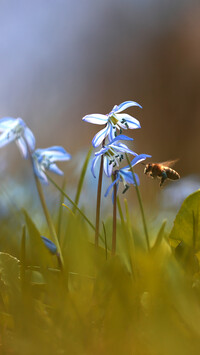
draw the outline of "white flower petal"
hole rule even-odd
[[[30,150],[31,151],[33,151],[35,148],[35,138],[31,130],[27,127],[26,127],[24,131],[24,136]]]
[[[98,147],[106,137],[108,134],[109,130],[109,126],[107,124],[106,127],[98,132],[94,137],[92,141],[92,143],[93,147]]]
[[[27,159],[29,154],[28,155],[28,150],[26,142],[23,137],[19,137],[21,138],[16,139],[16,143],[22,155],[25,159]]]
[[[138,120],[131,116],[125,113],[119,114],[117,112],[116,116],[119,121],[118,125],[119,124],[123,129],[124,127],[124,123],[120,122],[124,119],[125,119],[128,125],[128,127],[126,128],[133,129],[141,128],[140,123]]]
[[[91,115],[87,115],[82,118],[83,121],[99,125],[106,124],[108,120],[108,116],[107,115],[99,114],[89,114]]]
[[[117,112],[121,112],[128,108],[132,106],[137,106],[141,108],[142,108],[142,106],[136,102],[132,101],[126,101],[124,102],[119,105],[117,110],[115,111]]]

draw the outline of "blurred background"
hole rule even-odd
[[[140,120],[142,129],[129,131],[129,135],[135,138],[133,150],[139,153],[152,154],[152,161],[156,162],[179,158],[176,169],[183,177],[191,174],[198,175],[200,171],[200,153],[199,146],[200,124],[200,2],[192,0],[161,1],[157,0],[103,0],[99,1],[85,0],[78,1],[66,0],[21,1],[0,0],[0,117],[8,116],[22,117],[35,134],[38,148],[43,148],[53,145],[62,145],[74,156],[74,161],[62,165],[69,181],[74,179],[81,162],[81,152],[86,152],[94,135],[101,127],[82,122],[80,118],[89,113],[108,113],[114,105],[127,100],[138,101],[144,109],[132,108],[127,112]],[[21,160],[18,151],[13,144],[0,150],[1,175],[2,179],[12,172],[12,178],[18,179],[19,169],[22,176],[26,175],[27,163]],[[141,180],[147,182],[142,185],[143,192],[150,204],[159,190],[159,184],[144,176]],[[137,171],[142,175],[142,165]]]

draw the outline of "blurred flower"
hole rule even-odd
[[[108,197],[107,196],[114,185],[116,184],[118,190],[119,182],[123,182],[124,188],[123,194],[124,193],[125,193],[129,187],[130,184],[136,185],[135,184],[130,166],[129,165],[125,167],[115,171],[115,176],[116,178],[111,184],[108,188],[105,194],[105,197]],[[147,158],[149,158],[152,156],[145,154],[142,154],[138,155],[132,160],[130,165],[132,167],[139,163]],[[137,174],[135,173],[134,173],[137,184],[138,186],[139,184],[139,178]]]
[[[127,147],[124,143],[120,143],[121,140],[127,140],[132,141],[133,139],[124,135],[120,135],[116,137],[113,140],[105,146],[98,152],[95,153],[95,157],[92,162],[92,165],[91,170],[94,177],[96,177],[95,174],[94,170],[97,162],[99,158],[103,155],[104,159],[104,171],[107,176],[110,177],[112,173],[112,171],[115,166],[119,166],[119,162],[124,158],[124,153],[129,153],[133,155],[138,155]]]
[[[31,130],[27,127],[25,123],[21,118],[16,118],[6,117],[1,119],[0,120],[0,132],[3,132],[0,136],[0,148],[14,141],[15,141],[20,150],[21,153],[24,158],[28,158],[29,154],[29,150],[30,151],[32,152],[35,148],[35,138]]]
[[[47,185],[48,184],[48,180],[45,174],[45,170],[48,170],[55,173],[59,175],[63,175],[63,172],[59,169],[55,163],[57,161],[66,161],[72,158],[70,154],[66,152],[64,148],[59,146],[52,146],[52,147],[44,149],[39,149],[35,150],[33,154],[32,153],[34,171],[36,175],[41,181],[43,183]]]
[[[117,129],[119,129],[121,134],[122,129],[129,129],[127,128],[133,129],[140,128],[140,122],[136,119],[129,115],[125,113],[119,113],[132,106],[137,106],[143,108],[139,104],[133,101],[126,101],[118,105],[120,106],[115,105],[110,113],[105,115],[101,114],[92,114],[84,116],[82,120],[91,123],[101,125],[106,124],[106,127],[97,133],[93,139],[92,143],[94,147],[98,147],[107,136],[111,142],[117,135]]]
[[[55,255],[53,254],[57,254],[57,248],[55,244],[49,239],[43,236],[41,236],[42,239],[44,243],[47,248],[51,253],[51,254]]]

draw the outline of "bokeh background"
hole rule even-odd
[[[128,132],[134,139],[134,150],[139,153],[147,153],[152,155],[152,160],[156,162],[179,158],[176,168],[183,177],[200,173],[200,152],[199,148],[200,118],[200,2],[192,0],[161,1],[157,0],[83,0],[79,1],[67,0],[42,0],[28,1],[0,0],[0,117],[8,116],[22,117],[33,131],[37,139],[37,147],[43,148],[53,145],[63,145],[75,158],[74,162],[62,165],[68,180],[74,179],[74,173],[69,173],[77,166],[80,153],[87,150],[92,138],[101,127],[82,122],[81,118],[87,113],[108,113],[114,105],[126,100],[138,101],[144,109],[132,108],[128,112],[140,120],[143,129]],[[25,175],[26,167],[14,145],[0,151],[1,175],[7,176],[11,171],[13,177],[18,176],[19,170]],[[145,182],[144,192],[150,202],[158,188],[158,184],[143,176]],[[138,167],[141,173],[144,168]]]

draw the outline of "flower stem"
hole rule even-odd
[[[98,247],[99,227],[100,215],[101,194],[102,187],[103,169],[103,156],[102,154],[101,158],[99,174],[98,185],[97,194],[96,211],[96,216],[95,233],[95,247]],[[104,146],[105,138],[102,143],[102,147]]]
[[[36,185],[40,199],[43,210],[46,218],[50,233],[51,236],[57,248],[59,255],[61,267],[63,268],[64,264],[63,258],[60,246],[55,229],[45,201],[44,194],[40,183],[38,179],[34,174]]]
[[[133,169],[131,166],[131,163],[127,153],[126,154],[126,158],[128,163],[130,167],[135,185],[137,196],[139,204],[142,217],[144,231],[146,239],[146,242],[148,251],[150,251],[150,245],[148,231],[146,221],[145,215],[144,211],[141,197],[139,189],[135,176]]]
[[[113,191],[113,223],[112,240],[112,255],[114,256],[116,252],[116,232],[117,210],[117,186],[118,185],[114,184]],[[114,181],[116,178],[116,172],[114,172],[113,175]]]

